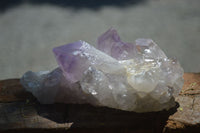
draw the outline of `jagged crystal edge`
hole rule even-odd
[[[59,67],[51,72],[41,72],[35,73],[30,71],[25,73],[21,79],[22,85],[38,99],[40,103],[49,104],[57,102],[66,103],[89,103],[93,105],[109,107],[128,111],[143,112],[159,111],[165,109],[169,109],[175,105],[174,97],[177,96],[181,89],[183,84],[183,70],[178,61],[174,59],[169,59],[159,47],[150,39],[137,39],[134,44],[129,43],[125,43],[121,41],[115,29],[109,29],[108,31],[98,38],[97,45],[97,49],[85,42],[81,41],[57,47],[53,49]]]

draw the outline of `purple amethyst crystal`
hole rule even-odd
[[[97,49],[84,41],[80,41],[57,47],[53,49],[59,67],[51,72],[48,71],[44,72],[43,71],[35,73],[30,71],[25,73],[21,79],[22,85],[29,91],[42,103],[49,104],[57,102],[68,103],[76,103],[80,104],[85,103],[89,103],[93,105],[104,106],[128,111],[143,112],[158,111],[171,108],[175,105],[174,97],[177,96],[183,84],[183,70],[178,62],[178,61],[168,58],[160,48],[150,39],[138,39],[133,43],[128,43],[122,42],[116,30],[111,28],[97,39]]]
[[[53,51],[55,55],[57,61],[67,80],[73,83],[79,81],[81,78],[83,74],[83,73],[88,67],[89,66],[86,58],[82,56],[81,55],[82,50],[80,49],[82,46],[82,42],[80,41],[66,45],[54,48]]]
[[[118,60],[122,60],[129,59],[133,58],[135,53],[135,48],[136,48],[134,44],[122,42],[120,38],[115,29],[112,28],[110,29],[98,38],[97,43],[97,48],[107,54]]]

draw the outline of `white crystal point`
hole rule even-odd
[[[76,103],[80,104],[87,103],[97,106],[102,106],[129,111],[140,112],[145,112],[160,111],[164,109],[169,109],[175,105],[175,98],[179,93],[183,85],[183,70],[178,61],[168,58],[160,48],[150,39],[137,39],[135,44],[127,43],[122,42],[118,36],[115,30],[111,29],[99,38],[98,43],[99,50],[83,41],[80,41],[66,45],[54,48],[54,52],[59,65],[60,66],[51,72],[43,72],[35,73],[30,71],[24,74],[21,80],[22,85],[36,97],[41,103],[48,104],[59,102],[60,103]],[[110,47],[107,50],[106,47]],[[117,54],[115,50],[119,52]]]

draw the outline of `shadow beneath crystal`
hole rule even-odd
[[[121,131],[122,133],[121,129],[126,130],[139,131],[154,132],[162,132],[167,120],[170,115],[174,114],[179,106],[177,102],[176,106],[167,111],[166,110],[157,112],[140,113],[130,112],[104,107],[96,107],[86,104],[58,104],[46,105],[36,104],[36,109],[39,115],[46,118],[56,122],[59,123],[63,123],[72,122],[73,124],[70,130],[73,131],[84,131],[82,130],[93,131],[90,129],[102,129],[97,131],[104,131],[104,129],[107,131],[114,131],[114,129],[117,131]]]

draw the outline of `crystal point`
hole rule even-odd
[[[116,30],[112,28],[110,29],[98,38],[97,43],[97,48],[107,54],[118,60],[131,59],[133,57],[135,48],[133,44],[129,43],[122,42]]]

